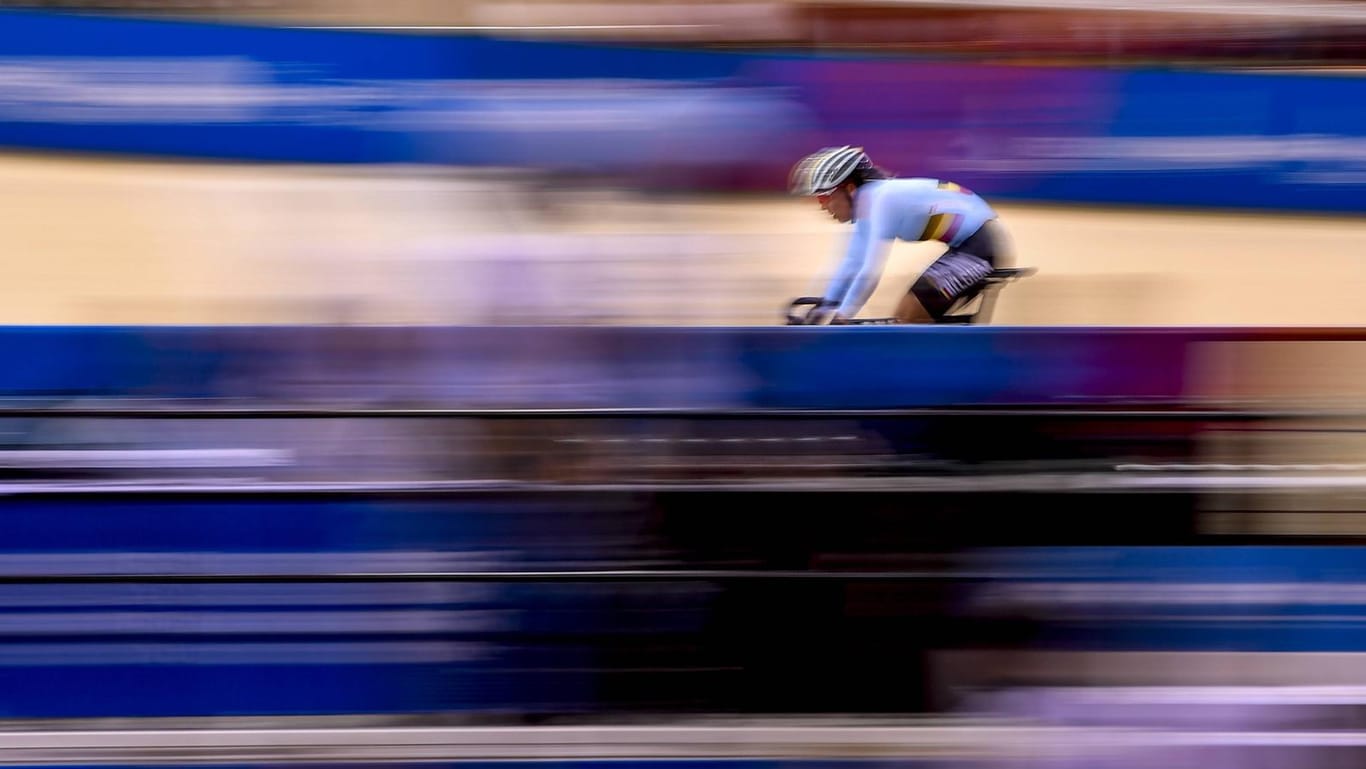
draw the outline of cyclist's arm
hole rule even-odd
[[[855,236],[850,243],[844,266],[849,270],[850,277],[845,291],[840,297],[836,315],[841,318],[852,318],[858,313],[873,293],[881,278],[888,254],[897,236],[896,220],[893,215],[894,201],[890,196],[880,196],[871,200],[867,210],[862,211],[855,227]]]
[[[848,240],[845,252],[823,295],[827,304],[836,308],[842,304],[861,268],[866,234],[861,228],[856,227]]]
[[[852,240],[850,244],[850,250],[846,257],[845,264],[850,273],[846,290],[839,298],[840,303],[836,310],[836,316],[843,318],[852,318],[860,311],[875,289],[880,279],[892,243],[891,239],[873,237],[871,233],[866,233],[865,237]]]

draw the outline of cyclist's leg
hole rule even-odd
[[[925,270],[899,302],[894,317],[901,323],[936,323],[960,298],[978,285],[992,269],[1009,265],[1013,259],[1008,237],[999,221],[994,219],[986,222],[956,248],[950,248]]]
[[[912,303],[921,309],[927,319],[918,322],[937,322],[963,297],[982,283],[992,269],[991,263],[977,255],[954,249],[949,249],[929,266],[912,285],[909,293],[898,306],[898,319],[902,308]]]
[[[1009,239],[998,219],[993,219],[986,222],[975,232],[956,247],[949,249],[927,268],[898,306],[897,318],[903,322],[937,322],[962,297],[976,288],[992,269],[1009,265],[1013,260]]]
[[[987,261],[994,268],[1009,267],[1014,261],[1010,240],[999,220],[993,219],[986,222],[974,233],[960,244],[955,250],[975,255]]]

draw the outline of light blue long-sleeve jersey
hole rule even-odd
[[[890,247],[898,239],[909,242],[939,240],[953,249],[998,215],[984,199],[957,184],[929,178],[898,178],[867,182],[858,188],[854,198],[854,228],[844,256],[823,297],[828,301],[839,305],[837,311],[843,317],[852,317],[861,309],[873,292],[881,276]]]

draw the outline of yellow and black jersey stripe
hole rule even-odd
[[[948,243],[956,236],[964,218],[961,214],[947,213],[938,213],[930,216],[925,229],[922,234],[921,240],[936,240]]]

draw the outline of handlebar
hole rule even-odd
[[[812,310],[822,305],[825,301],[823,297],[811,297],[799,297],[791,301],[785,315],[786,325],[807,325],[808,319]],[[805,306],[811,308],[800,314],[796,313],[797,308]]]

